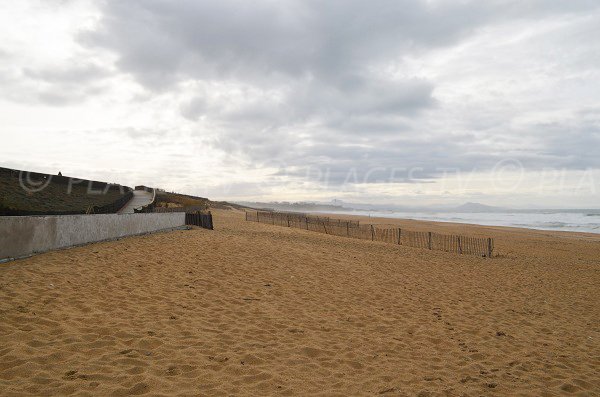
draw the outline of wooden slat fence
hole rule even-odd
[[[494,242],[492,238],[485,238],[443,234],[432,232],[413,231],[391,226],[381,226],[366,224],[360,224],[359,221],[354,221],[312,216],[302,214],[264,211],[246,211],[246,220],[280,226],[299,228],[312,231],[339,236],[383,242],[391,244],[403,245],[412,247],[488,257],[492,257],[494,248]]]
[[[185,225],[193,225],[212,230],[214,230],[212,215],[210,211],[207,213],[196,212],[194,213],[185,213]]]

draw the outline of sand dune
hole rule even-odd
[[[0,395],[383,395],[387,396],[506,395],[600,395],[600,236],[408,221],[375,220],[435,231],[495,237],[499,258],[488,259],[345,238],[244,221],[242,212],[215,212],[215,231],[199,229],[136,237],[39,255],[0,266]]]

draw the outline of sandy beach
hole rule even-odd
[[[0,394],[4,396],[36,395],[180,395],[184,396],[241,395],[382,395],[386,396],[523,395],[529,396],[600,395],[600,235],[567,233],[402,220],[371,219],[372,223],[401,225],[406,228],[495,238],[496,257],[489,259],[326,235],[302,230],[244,221],[243,211],[215,211],[215,230],[195,229],[141,236],[48,253],[0,265]]]

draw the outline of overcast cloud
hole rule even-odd
[[[146,183],[217,198],[254,199],[382,201],[400,203],[405,201],[460,202],[474,199],[492,204],[555,206],[569,199],[572,206],[591,206],[600,196],[600,79],[600,4],[596,1],[463,1],[427,0],[245,1],[140,0],[84,2],[34,0],[0,6],[0,33],[7,38],[0,46],[0,134],[4,143],[0,165],[44,171],[108,178],[131,184]],[[548,187],[532,191],[531,186],[541,175],[566,175],[547,179]],[[504,182],[491,188],[489,178],[504,178]],[[514,175],[521,175],[521,184],[510,184]]]

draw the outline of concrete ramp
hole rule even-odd
[[[139,209],[143,207],[152,203],[154,199],[154,193],[143,190],[134,190],[132,199],[120,210],[117,212],[120,214],[133,214],[135,209]]]

